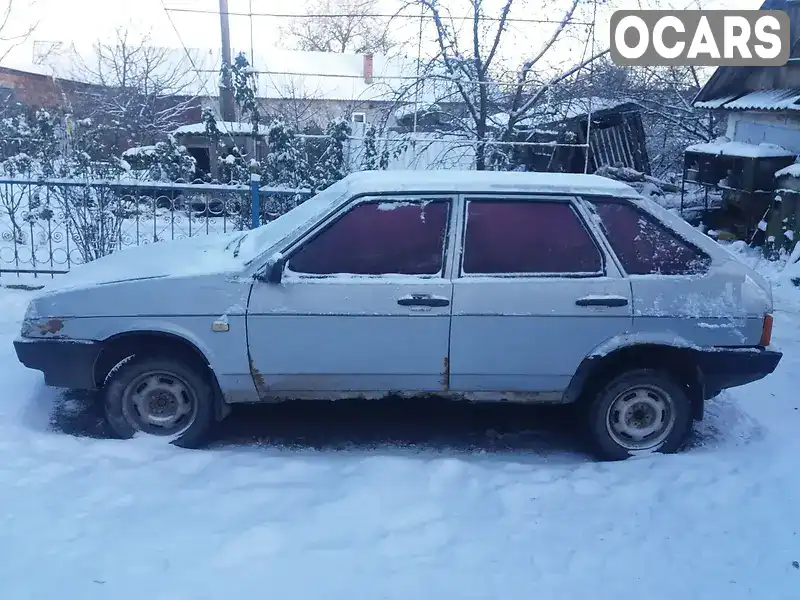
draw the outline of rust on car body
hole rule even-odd
[[[256,367],[252,358],[249,361],[249,366],[250,370],[258,395],[264,397],[267,393],[268,389],[263,375]]]

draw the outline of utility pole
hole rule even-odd
[[[221,46],[222,74],[219,91],[220,91],[220,111],[222,120],[230,122],[235,121],[235,110],[231,74],[231,53],[228,0],[219,0],[220,23],[221,29]]]

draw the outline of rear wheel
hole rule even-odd
[[[671,453],[680,449],[686,441],[692,426],[692,412],[691,401],[683,386],[668,374],[650,369],[639,369],[622,373],[610,381],[593,400],[589,407],[588,413],[590,438],[596,455],[603,460],[621,460],[629,457],[657,452]]]
[[[107,379],[105,389],[105,410],[107,419],[115,434],[122,438],[131,438],[138,432],[163,438],[179,446],[190,447],[198,445],[206,438],[214,423],[214,391],[207,375],[187,362],[166,357],[134,357],[118,366]]]

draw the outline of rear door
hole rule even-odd
[[[460,206],[464,214],[458,240],[459,254],[454,275],[450,358],[450,390],[467,392],[530,392],[553,393],[555,399],[566,387],[581,361],[601,343],[630,329],[632,320],[630,286],[596,235],[585,208],[580,207],[572,197],[471,196],[461,198]]]
[[[732,277],[721,268],[714,274],[710,269],[712,260],[710,256],[648,212],[626,200],[611,198],[596,198],[591,202],[613,249],[630,280],[634,297],[633,314],[634,333],[644,338],[682,339],[699,346],[723,346],[754,345],[760,339],[764,314],[747,314],[745,277]]]

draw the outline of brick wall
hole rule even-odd
[[[32,108],[49,108],[71,103],[82,92],[90,91],[93,86],[67,80],[55,79],[45,75],[20,71],[0,66],[0,91],[4,94],[11,94],[11,100]]]

